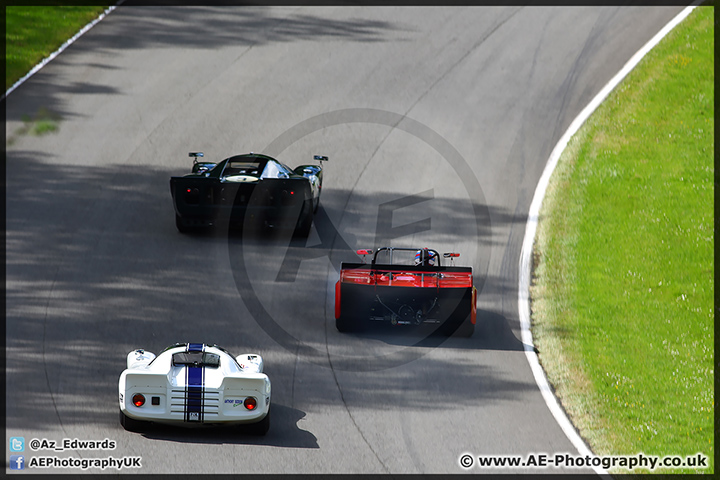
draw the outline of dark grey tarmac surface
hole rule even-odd
[[[6,99],[7,173],[7,438],[116,440],[113,451],[31,452],[24,455],[87,458],[142,456],[142,473],[462,473],[459,455],[512,455],[577,453],[550,413],[536,387],[520,341],[517,300],[518,265],[528,208],[551,149],[576,115],[635,52],[680,11],[680,7],[447,8],[119,7]],[[128,351],[141,347],[156,352],[178,341],[217,343],[234,352],[260,352],[273,383],[273,422],[268,436],[257,439],[232,430],[157,429],[143,434],[126,433],[118,423],[117,384]],[[479,325],[472,338],[426,339],[426,331],[384,330],[342,335],[334,327],[334,288],[340,262],[355,259],[354,249],[388,244],[461,252],[458,264],[474,266],[478,292]],[[168,177],[190,171],[189,151],[204,151],[208,160],[251,151],[272,154],[291,166],[307,163],[315,153],[329,156],[320,207],[308,242],[291,242],[283,232],[268,237],[231,234],[181,235],[175,227]],[[27,119],[45,115],[58,127],[55,132],[38,136],[23,129]],[[530,468],[501,471],[551,473],[554,469]]]

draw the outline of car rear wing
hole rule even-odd
[[[435,250],[426,248],[420,249],[416,248],[394,247],[383,247],[376,250],[370,249],[360,249],[356,251],[357,255],[362,256],[363,264],[367,255],[372,255],[371,263],[376,265],[379,253],[386,252],[389,256],[389,263],[393,265],[393,254],[395,251],[414,252],[418,252],[421,256],[421,260],[427,260],[429,255],[438,260],[438,266],[440,265],[439,260],[439,253]],[[456,252],[445,252],[442,256],[451,260],[451,265],[454,265],[454,259],[459,257],[461,255]]]
[[[364,285],[379,287],[410,287],[459,288],[471,288],[473,284],[473,271],[471,267],[442,266],[438,267],[416,266],[408,266],[381,264],[370,265],[365,263],[341,263],[340,284]]]
[[[170,187],[176,213],[182,216],[191,215],[211,215],[219,207],[230,207],[235,206],[242,207],[256,205],[279,208],[286,208],[292,205],[298,205],[304,200],[311,198],[312,193],[309,184],[301,179],[293,178],[267,178],[259,182],[222,183],[218,178],[198,176],[170,177]]]
[[[128,371],[124,372],[125,380],[125,388],[127,392],[133,387],[141,387],[145,389],[159,389],[158,392],[166,389],[169,383],[168,380],[168,375],[165,373],[143,372],[137,372]]]
[[[237,395],[242,393],[257,392],[263,395],[269,395],[271,387],[270,381],[266,375],[261,373],[244,373],[242,377],[236,376],[228,376],[223,379],[220,390],[225,391],[224,396]]]

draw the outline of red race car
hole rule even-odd
[[[383,247],[374,252],[370,250],[358,250],[356,254],[364,256],[372,255],[371,263],[342,263],[340,277],[335,288],[335,309],[336,327],[340,332],[359,331],[375,322],[407,326],[426,324],[437,324],[439,333],[451,335],[457,331],[458,335],[468,337],[473,334],[476,321],[476,305],[477,291],[473,284],[473,267],[454,266],[454,259],[459,257],[459,253],[445,253],[441,256],[450,260],[451,266],[442,266],[440,254],[435,250],[427,248],[411,248]]]

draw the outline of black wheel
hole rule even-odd
[[[176,225],[177,229],[179,232],[184,234],[192,232],[192,228],[185,225],[181,217],[176,213],[175,218]]]
[[[307,238],[309,234],[312,223],[313,217],[313,210],[312,199],[303,204],[303,207],[294,232],[294,236],[303,238]]]
[[[456,332],[457,336],[468,338],[472,336],[474,332],[475,325],[471,323],[469,319],[467,319],[457,328]]]
[[[351,325],[349,321],[348,320],[341,317],[341,318],[336,319],[336,328],[338,331],[343,333],[352,331]]]
[[[336,327],[338,331],[344,333],[349,332],[353,332],[360,333],[365,331],[368,327],[367,323],[363,322],[362,318],[360,317],[347,316],[343,317],[336,319]]]
[[[267,414],[262,420],[258,422],[253,424],[247,425],[247,432],[253,435],[263,436],[269,431],[270,425],[270,409]]]
[[[120,422],[124,429],[131,432],[140,432],[144,430],[149,424],[149,422],[137,420],[131,418],[127,416],[120,410],[119,412]]]
[[[442,335],[449,336],[455,335],[455,336],[467,338],[472,336],[474,332],[475,325],[472,324],[469,317],[463,321],[459,323],[457,321],[449,320],[444,324],[442,326],[439,331]]]

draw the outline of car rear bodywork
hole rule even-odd
[[[266,227],[291,228],[300,236],[307,236],[319,202],[322,185],[322,165],[301,165],[293,170],[271,157],[259,154],[235,155],[216,164],[196,161],[201,152],[190,153],[195,157],[192,174],[171,177],[170,184],[178,230],[184,233],[196,229],[222,225],[237,227],[248,225]],[[314,156],[320,162],[326,161],[328,157]]]
[[[377,253],[386,249],[413,251],[418,250],[388,247],[377,251],[372,263],[342,263],[340,277],[335,288],[335,310],[336,326],[339,331],[361,330],[375,322],[404,326],[415,326],[423,324],[437,324],[438,332],[449,335],[457,331],[464,336],[472,335],[476,321],[476,300],[477,292],[473,284],[472,267],[450,266],[441,266],[437,252],[438,265],[401,265],[394,263],[376,263]],[[450,258],[458,254],[445,254],[446,258]],[[371,252],[362,249],[361,254]]]
[[[131,430],[145,422],[150,422],[191,427],[227,424],[257,424],[264,421],[270,412],[271,386],[269,378],[262,371],[262,358],[256,354],[245,354],[234,358],[221,347],[189,343],[171,346],[158,356],[141,349],[130,352],[127,358],[127,369],[122,372],[119,381],[119,401],[121,421],[125,427]]]

